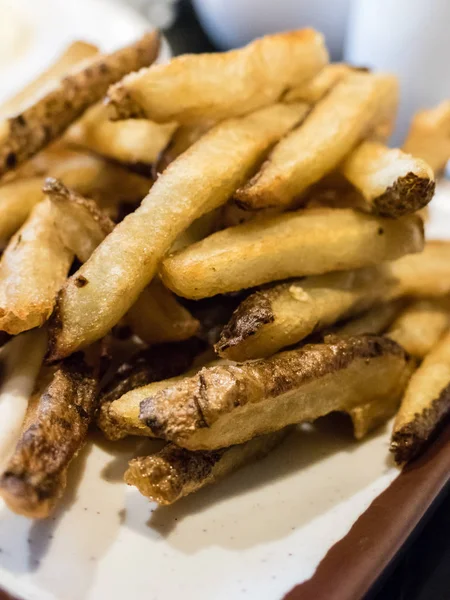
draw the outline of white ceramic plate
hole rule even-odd
[[[198,600],[225,600],[241,598],[278,600],[295,585],[310,577],[330,547],[347,533],[352,525],[371,503],[399,475],[388,454],[389,427],[380,430],[362,443],[354,442],[348,432],[335,427],[325,420],[319,427],[305,427],[292,435],[269,457],[244,469],[223,481],[181,501],[173,507],[158,508],[121,482],[128,458],[136,452],[134,439],[110,445],[99,438],[89,445],[72,469],[69,491],[56,515],[48,521],[34,523],[11,513],[0,505],[0,587],[29,600],[80,600],[132,598],[136,600],[191,598]],[[433,237],[450,237],[450,184],[443,184],[434,200],[429,231]]]
[[[75,40],[82,40],[98,45],[103,51],[111,51],[132,42],[152,27],[150,23],[126,5],[114,0],[0,0],[0,12],[2,19],[0,37],[0,102],[5,100],[35,77],[62,52],[69,43]],[[162,46],[161,59],[165,59],[171,54],[165,41]],[[15,59],[10,55],[11,48],[16,48],[17,55]],[[15,32],[6,36],[10,28]]]

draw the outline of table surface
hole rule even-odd
[[[402,551],[366,600],[450,600],[450,488],[443,492],[418,528],[413,538]],[[214,51],[215,48],[202,29],[188,0],[181,0],[175,22],[165,33],[174,53]]]

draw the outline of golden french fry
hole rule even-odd
[[[223,357],[238,361],[271,355],[282,348],[297,343],[315,331],[325,328],[347,317],[361,313],[372,305],[382,300],[389,289],[389,280],[385,278],[383,271],[376,268],[367,268],[356,271],[332,273],[279,284],[254,293],[241,303],[224,329],[215,350]]]
[[[233,192],[247,177],[257,163],[273,143],[301,119],[303,105],[275,105],[239,119],[231,119],[220,124],[211,130],[173,163],[158,179],[138,209],[118,225],[74,276],[69,279],[61,294],[53,330],[51,359],[56,359],[65,356],[105,335],[129,309],[154,276],[161,259],[177,238],[195,219],[225,203]],[[85,283],[79,288],[80,276]]]
[[[442,171],[450,157],[450,101],[447,100],[432,109],[420,111],[413,117],[407,137],[403,147],[404,151],[421,158],[425,160],[436,173]]]
[[[427,205],[433,196],[435,187],[433,171],[425,161],[407,154],[401,150],[388,148],[384,144],[372,141],[365,141],[348,156],[340,168],[340,172],[357,188],[364,198],[370,211],[383,216],[396,218],[416,211]]]
[[[425,358],[421,365],[413,375],[407,388],[395,421],[391,442],[391,449],[398,464],[410,460],[420,453],[426,443],[436,430],[444,418],[448,415],[450,408],[450,334],[447,334]]]
[[[112,122],[109,118],[108,109],[102,103],[89,109],[82,118],[67,131],[65,139],[67,143],[89,150],[111,159],[115,160],[139,171],[150,172],[152,165],[169,142],[177,126],[175,123],[157,124],[147,120],[129,120],[118,122]]]
[[[408,353],[417,358],[422,359],[430,352],[447,330],[450,324],[450,301],[446,298],[417,300],[408,306],[397,318],[392,324],[386,335],[395,341],[405,349]]]
[[[258,437],[243,444],[208,452],[193,452],[180,448],[173,444],[168,444],[157,454],[135,458],[130,461],[129,467],[124,476],[125,483],[136,487],[145,496],[161,505],[169,505],[183,497],[219,480],[246,465],[265,456],[283,440],[287,433],[286,429],[267,435]]]
[[[121,79],[126,74],[153,63],[158,53],[159,43],[158,33],[154,32],[147,34],[138,42],[111,54],[94,57],[87,65],[61,79],[48,93],[17,115],[0,122],[0,175],[19,166],[64,132],[71,123],[80,116],[90,106],[102,98],[109,85]]]
[[[277,354],[271,358],[235,365],[205,367],[192,377],[185,378],[141,402],[140,417],[155,435],[191,450],[210,450],[244,442],[256,436],[276,431],[288,425],[313,420],[332,411],[345,411],[359,405],[377,401],[384,402],[387,397],[400,398],[410,375],[411,368],[406,353],[392,341],[377,335],[328,339],[322,344],[309,345],[302,348]]]
[[[20,228],[27,218],[34,206],[43,199],[42,186],[42,177],[31,177],[33,178],[15,180],[0,186],[0,242],[3,247],[12,235]]]
[[[415,215],[408,215],[396,221],[361,213],[351,209],[311,209],[297,211],[260,219],[220,231],[189,247],[166,258],[162,263],[161,274],[164,283],[178,295],[195,299],[236,291],[273,281],[308,275],[322,274],[330,271],[352,269],[377,264],[383,261],[392,260],[411,252],[420,252],[423,247],[423,222]]]
[[[400,403],[401,397],[397,395],[386,396],[383,401],[376,401],[370,402],[351,408],[346,411],[349,415],[352,422],[354,435],[357,440],[361,440],[369,433],[390,419],[396,413]]]
[[[321,100],[335,85],[355,70],[350,66],[344,63],[333,63],[327,65],[322,69],[311,79],[299,87],[295,87],[287,92],[283,99],[287,102],[298,101],[303,101],[310,104],[314,104]]]
[[[59,365],[42,372],[36,390],[31,399],[22,434],[15,451],[0,479],[0,494],[10,509],[19,514],[32,518],[46,518],[52,511],[65,490],[67,473],[70,463],[85,443],[88,428],[93,418],[96,406],[98,379],[98,368],[92,367],[81,353],[67,359]]]
[[[406,302],[404,298],[399,299],[377,305],[360,315],[347,321],[343,324],[336,325],[332,330],[333,333],[340,335],[381,334],[387,330],[402,311]]]
[[[216,121],[248,113],[278,101],[292,87],[297,87],[315,75],[326,63],[328,59],[322,35],[309,28],[262,37],[243,48],[225,53],[180,56],[165,64],[146,69],[125,78],[118,84],[109,89],[108,97],[117,118],[148,118],[157,122],[175,121],[184,124],[212,119]]]
[[[199,321],[192,316],[187,309],[182,306],[171,292],[156,278],[142,292],[134,304],[128,311],[124,317],[125,321],[139,338],[148,344],[156,344],[164,342],[172,342],[186,340],[196,334],[200,326]]]
[[[27,221],[11,240],[2,256],[0,263],[0,329],[13,335],[42,325],[52,313],[57,294],[66,279],[74,255],[65,247],[57,231],[50,202],[46,199],[36,205]]]
[[[391,263],[390,268],[392,277],[397,279],[398,283],[395,295],[411,296],[420,298],[435,297],[440,297],[450,293],[450,241],[431,240],[426,242],[423,252],[413,256],[405,256]]]
[[[163,172],[168,166],[172,162],[185,151],[212,127],[216,124],[212,121],[206,121],[204,122],[182,126],[177,129],[168,143],[162,150],[154,166],[154,177]]]
[[[75,41],[69,45],[53,64],[52,64],[35,79],[6,101],[0,105],[0,117],[6,117],[23,110],[25,108],[47,89],[51,86],[54,81],[59,79],[65,75],[76,65],[92,57],[98,53],[98,48],[91,44],[81,41]]]
[[[393,110],[394,99],[397,95],[397,83],[395,78],[383,74],[374,75],[367,73],[352,73],[339,82],[312,111],[303,124],[288,135],[277,144],[257,174],[244,186],[236,192],[236,198],[244,206],[250,209],[257,209],[289,204],[309,187],[335,168],[361,140],[375,128],[378,123],[386,118],[386,112]]]

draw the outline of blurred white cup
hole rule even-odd
[[[227,49],[241,46],[262,35],[275,32],[309,26],[313,27],[324,33],[328,47],[333,58],[337,59],[341,57],[346,30],[348,8],[351,0],[278,0],[274,1],[258,0],[193,0],[201,24],[215,44],[222,49]]]
[[[344,59],[354,64],[392,72],[399,76],[401,88],[401,99],[397,127],[392,140],[397,144],[401,143],[407,131],[412,114],[419,109],[433,106],[442,100],[450,98],[450,77],[448,73],[450,54],[450,0],[353,0],[350,12],[348,33]]]

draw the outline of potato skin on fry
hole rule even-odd
[[[191,450],[209,450],[244,442],[258,435],[278,430],[290,424],[313,420],[332,411],[345,411],[355,406],[378,400],[383,402],[388,396],[400,398],[410,374],[410,364],[404,351],[392,341],[378,336],[361,336],[344,338],[327,339],[323,344],[312,345],[278,354],[269,359],[226,366],[204,367],[194,377],[184,379],[168,388],[162,390],[141,403],[140,419],[150,428],[154,435]]]
[[[184,124],[212,119],[216,121],[248,113],[279,101],[289,88],[299,86],[317,73],[326,63],[328,59],[322,35],[311,29],[305,29],[265,36],[243,48],[224,53],[180,56],[163,65],[155,66],[126,77],[108,91],[108,98],[114,109],[116,118],[148,118],[157,122],[175,121]]]
[[[425,358],[422,364],[413,375],[406,390],[400,409],[395,420],[390,449],[399,464],[409,461],[418,455],[446,417],[450,411],[450,334],[447,334]]]
[[[129,485],[133,485],[145,496],[161,505],[169,505],[183,497],[219,480],[249,463],[264,457],[283,440],[287,433],[287,429],[264,436],[260,436],[244,444],[212,451],[193,452],[180,448],[173,444],[168,444],[157,454],[132,459],[124,476],[125,482]]]
[[[57,137],[92,104],[100,100],[107,90],[109,85],[121,79],[125,74],[151,64],[156,58],[159,48],[159,39],[156,31],[148,34],[133,45],[121,49],[112,54],[93,58],[88,65],[62,79],[57,86],[31,106],[18,115],[0,123],[0,175],[16,167],[35,154]]]
[[[84,444],[89,425],[93,417],[96,405],[98,377],[98,371],[86,362],[80,352],[67,359],[57,367],[47,372],[42,391],[30,405],[22,434],[15,451],[0,479],[0,494],[13,512],[32,518],[47,518],[65,489],[67,472],[70,463]]]
[[[369,215],[350,209],[309,209],[263,218],[220,231],[165,259],[162,264],[161,275],[165,284],[177,294],[188,298],[197,299],[235,291],[282,279],[359,268],[394,259],[411,252],[420,252],[423,246],[423,222],[415,215],[409,215],[400,220],[386,219]]]
[[[273,143],[302,119],[304,105],[274,105],[242,118],[225,121],[211,130],[176,160],[158,179],[138,209],[124,219],[102,243],[86,263],[68,280],[61,293],[53,328],[51,360],[61,358],[103,336],[120,320],[154,276],[161,259],[179,235],[198,217],[225,203],[234,191],[248,176]],[[88,282],[82,288],[76,284],[79,276]]]

